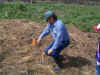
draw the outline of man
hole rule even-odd
[[[55,61],[57,65],[57,66],[54,67],[55,70],[60,70],[61,69],[61,65],[60,60],[61,62],[60,57],[60,52],[66,47],[67,47],[70,41],[69,35],[66,28],[64,24],[61,20],[59,20],[55,14],[56,13],[54,13],[51,11],[47,11],[44,16],[46,21],[48,22],[48,23],[42,34],[40,35],[37,41],[39,44],[43,37],[44,37],[49,34],[51,34],[53,36],[54,40],[53,41],[44,52],[46,55],[53,57],[53,58]]]
[[[98,48],[96,52],[96,75],[100,75],[100,38],[99,36],[98,43]],[[94,26],[94,30],[99,31],[100,31],[100,24],[96,25],[98,26]]]
[[[98,49],[96,53],[96,75],[100,75],[100,39],[99,37],[98,48]]]

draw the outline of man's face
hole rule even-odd
[[[55,20],[53,19],[55,18],[51,17],[49,18],[48,18],[47,22],[50,22],[48,23],[53,24]]]

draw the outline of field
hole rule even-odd
[[[44,12],[48,10],[52,10],[55,11],[59,18],[62,19],[65,24],[70,24],[74,25],[78,27],[83,31],[88,32],[94,32],[92,28],[92,26],[97,24],[100,23],[100,6],[92,5],[83,5],[67,4],[55,4],[45,3],[41,3],[27,4],[21,3],[17,2],[19,3],[12,3],[0,4],[0,19],[23,19],[23,18],[37,22],[42,23],[40,22],[44,23],[45,21],[44,22],[42,15],[43,17]]]
[[[15,3],[6,3],[8,4],[4,4],[0,5],[0,75],[95,75],[95,55],[97,47],[98,35],[93,29],[93,25],[98,24],[100,19],[100,15],[99,13],[100,9],[99,6],[94,5],[96,6],[87,5],[89,6],[83,5],[61,4],[55,4],[39,3],[33,4]],[[48,36],[44,39],[43,40],[41,46],[35,46],[37,47],[32,46],[32,37],[37,38],[43,30],[45,26],[45,21],[42,16],[43,16],[43,13],[47,10],[51,10],[55,11],[59,18],[63,20],[68,29],[69,34],[70,32],[71,44],[66,48],[65,48],[63,53],[62,54],[64,55],[63,68],[61,71],[57,72],[54,71],[52,67],[55,64],[51,57],[46,57],[44,61],[42,60],[41,56],[41,52],[49,45],[52,40],[52,36]]]

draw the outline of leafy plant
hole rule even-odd
[[[85,6],[87,5],[81,5],[65,4],[58,4],[42,3],[26,4],[22,2],[15,2],[17,3],[10,2],[12,3],[0,4],[0,19],[17,19],[15,18],[19,19],[23,18],[32,20],[33,21],[44,23],[44,19],[39,17],[43,16],[44,12],[48,10],[50,10],[55,11],[59,19],[61,19],[65,24],[69,24],[70,26],[70,24],[74,25],[78,27],[83,31],[88,32],[94,32],[93,27],[92,29],[93,25],[98,24],[100,23],[100,6],[98,6],[94,5],[94,6],[89,5]]]

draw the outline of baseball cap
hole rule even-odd
[[[96,25],[92,28],[95,29],[93,30],[100,31],[100,24]]]
[[[46,13],[45,11],[44,17],[46,20],[52,16],[54,14],[53,11],[47,11]]]

